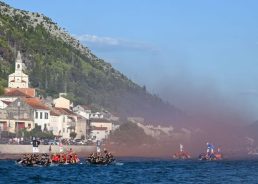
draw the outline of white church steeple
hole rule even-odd
[[[9,75],[8,86],[10,88],[28,88],[28,75],[24,74],[23,71],[23,65],[21,55],[19,51],[18,52],[15,64],[15,71],[14,73]]]
[[[17,71],[18,73],[18,71],[22,72],[22,61],[20,51],[18,51],[17,57],[15,65],[15,71]]]

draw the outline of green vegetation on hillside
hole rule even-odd
[[[143,129],[139,127],[135,124],[130,122],[127,122],[123,124],[116,130],[110,135],[110,140],[115,142],[119,144],[132,145],[137,145],[154,143],[156,141],[152,137],[145,134]]]
[[[42,23],[35,26],[28,23],[30,18],[24,11],[16,10],[22,13],[11,16],[2,13],[8,9],[1,9],[0,18],[0,94],[2,91],[3,86],[7,86],[8,75],[14,71],[14,64],[17,50],[20,50],[27,69],[26,72],[30,77],[30,85],[35,88],[44,96],[57,96],[59,92],[67,92],[70,99],[77,104],[95,104],[98,106],[103,107],[122,116],[128,115],[131,116],[141,116],[156,120],[160,117],[170,120],[177,113],[176,109],[168,104],[163,103],[161,99],[148,93],[145,87],[141,87],[129,80],[124,75],[117,71],[109,64],[98,58],[93,59],[70,44],[64,41],[60,38],[50,33],[50,27],[48,31]],[[58,28],[49,18],[45,17],[44,20]]]

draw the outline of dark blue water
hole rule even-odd
[[[156,160],[136,159],[122,159],[118,161],[120,162],[113,165],[105,166],[95,166],[87,164],[83,162],[79,165],[69,165],[45,167],[24,167],[16,165],[15,162],[10,160],[0,161],[0,183],[22,183],[26,184],[35,183],[47,183],[51,184],[70,183],[82,183],[89,184],[94,183],[99,183],[103,184],[108,183],[114,183],[118,184],[123,183],[134,183],[139,184],[160,183],[164,184],[169,183],[177,183],[198,184],[204,183],[219,184],[223,183],[230,184],[235,184],[244,183],[242,184],[258,183],[258,160],[246,160],[224,161],[199,161],[195,160],[189,161]]]

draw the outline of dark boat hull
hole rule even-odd
[[[98,160],[100,161],[93,159],[87,159],[88,163],[95,165],[107,165],[112,164],[115,160],[116,159],[102,160]]]

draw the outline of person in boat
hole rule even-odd
[[[190,154],[188,152],[184,151],[184,146],[181,144],[179,144],[179,151],[174,154],[173,157],[175,159],[189,159],[190,158]]]
[[[49,154],[51,154],[52,148],[50,144],[49,147]]]
[[[96,164],[109,164],[113,162],[115,160],[112,154],[105,149],[104,148],[103,154],[100,152],[92,153],[87,159],[89,163]]]
[[[40,141],[39,141],[34,137],[33,136],[32,144],[33,148],[32,152],[34,153],[38,153],[39,152],[38,147],[40,143]]]
[[[17,160],[17,163],[25,166],[32,166],[41,165],[46,166],[50,164],[52,162],[50,162],[48,154],[41,154],[43,155],[37,154],[28,154],[24,155],[21,159]]]
[[[184,145],[180,144],[180,151],[182,154],[183,150],[183,146]]]
[[[59,152],[62,153],[64,151],[62,142],[60,140],[59,145]]]
[[[207,147],[207,154],[209,155],[214,154],[214,149],[215,149],[214,145],[208,142],[206,143]]]

